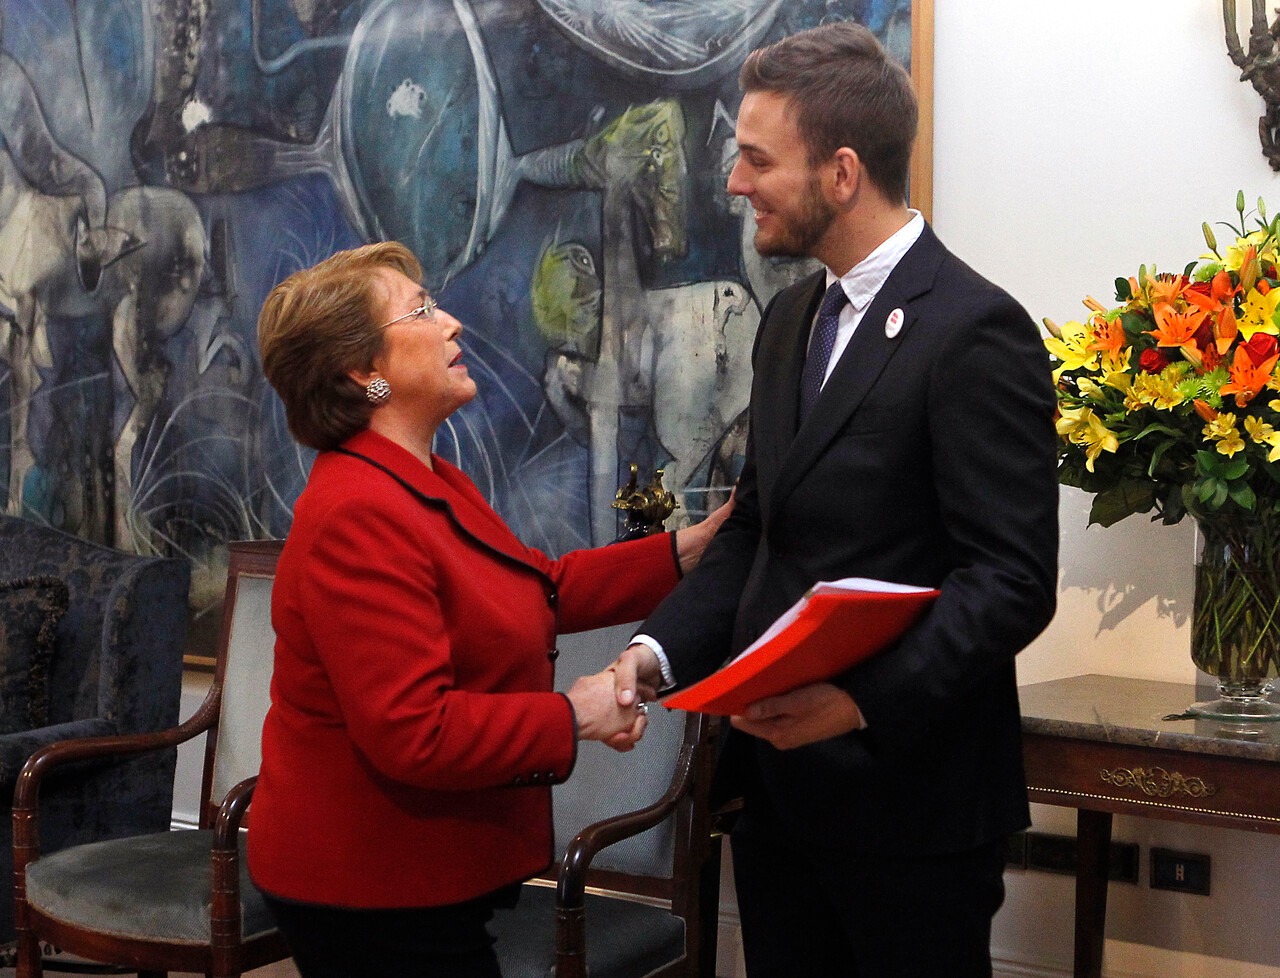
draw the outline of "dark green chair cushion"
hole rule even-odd
[[[122,937],[147,938],[187,944],[209,944],[212,878],[210,855],[212,832],[208,830],[173,831],[86,844],[65,849],[27,866],[27,901],[45,914],[76,925]],[[240,858],[240,881],[243,937],[247,939],[276,929],[262,898],[249,877],[244,858]]]
[[[586,895],[586,927],[587,967],[592,978],[642,978],[684,954],[684,922],[666,909],[636,902],[590,894]],[[555,961],[555,889],[527,884],[522,889],[519,905],[515,909],[497,911],[489,930],[497,937],[496,950],[504,978],[544,978],[553,973]]]
[[[57,627],[68,607],[68,588],[59,578],[51,576],[33,576],[0,582],[0,735],[46,726],[49,714],[49,673]]]

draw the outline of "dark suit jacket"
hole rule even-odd
[[[1055,606],[1057,539],[1054,408],[1048,361],[1036,327],[1016,301],[949,254],[927,226],[870,305],[807,420],[796,429],[799,381],[812,319],[825,287],[820,273],[781,292],[765,310],[756,341],[748,449],[734,510],[697,567],[641,628],[662,643],[681,685],[701,678],[751,642],[815,581],[860,576],[940,588],[941,594],[924,618],[897,644],[834,680],[857,701],[868,728],[787,752],[734,731],[721,760],[723,789],[767,793],[782,819],[800,838],[860,849],[903,843],[912,853],[961,852],[1028,825],[1013,657],[1047,625]],[[905,314],[897,336],[886,337],[885,321],[895,307]]]
[[[664,535],[551,559],[520,542],[462,472],[437,457],[432,471],[403,448],[366,430],[345,445],[379,465],[335,451],[319,454],[296,508],[272,593],[272,622],[277,636],[270,708],[263,729],[261,771],[250,818],[247,860],[255,882],[273,895],[306,902],[354,907],[435,906],[471,899],[538,872],[553,860],[550,786],[569,776],[577,756],[572,710],[565,696],[552,692],[556,634],[635,620],[649,612],[678,579],[671,539]]]

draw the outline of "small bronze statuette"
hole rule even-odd
[[[612,507],[624,511],[624,529],[616,542],[638,539],[662,531],[664,522],[679,505],[673,494],[662,486],[663,469],[656,469],[651,483],[643,489],[638,489],[638,466],[631,463],[629,482],[618,490]]]

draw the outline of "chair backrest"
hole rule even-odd
[[[229,547],[228,577],[215,663],[214,688],[219,690],[220,700],[217,723],[208,734],[201,803],[201,827],[209,827],[225,794],[239,782],[257,774],[260,766],[262,725],[269,707],[275,637],[271,622],[271,596],[276,563],[284,541],[233,542]]]
[[[77,538],[59,530],[17,517],[0,515],[0,580],[41,575],[57,576],[69,589],[68,609],[57,628],[49,677],[50,725],[102,716],[119,723],[121,731],[140,732],[164,729],[177,722],[190,571],[187,561],[128,553]],[[155,696],[158,686],[173,693],[162,698]]]
[[[641,743],[631,752],[621,754],[597,742],[581,743],[573,775],[553,791],[557,855],[563,854],[574,835],[585,826],[605,818],[641,809],[658,800],[669,787],[682,747],[706,740],[705,717],[650,705],[648,727]],[[670,898],[676,870],[676,851],[687,852],[690,833],[710,829],[691,825],[689,807],[686,803],[675,818],[603,850],[592,862],[593,872],[599,874],[622,874],[644,878],[647,882],[629,883],[626,889]],[[557,637],[557,687],[566,690],[576,677],[604,669],[626,647],[637,626],[624,625]]]

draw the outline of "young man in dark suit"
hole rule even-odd
[[[1029,823],[1013,657],[1045,627],[1055,607],[1057,526],[1053,400],[1048,363],[1036,328],[1020,304],[951,255],[904,198],[917,114],[909,77],[859,25],[837,23],[794,35],[749,56],[736,132],[741,154],[727,185],[755,208],[757,251],[818,258],[827,269],[779,293],[765,311],[756,340],[748,449],[733,511],[697,568],[657,610],[615,665],[620,703],[700,679],[752,642],[814,582],[855,575],[933,587],[942,593],[927,613],[899,642],[844,674],[758,703],[733,720],[718,773],[719,789],[745,798],[731,839],[748,974],[755,978],[832,975],[889,978],[990,976],[990,921],[1003,900],[1003,840]]]

